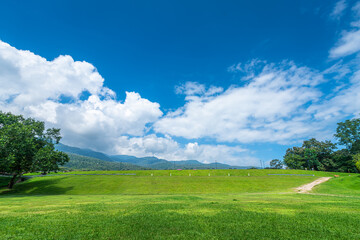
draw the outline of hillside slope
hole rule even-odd
[[[135,175],[63,175],[55,176],[35,177],[17,185],[12,193],[31,195],[31,194],[40,195],[49,195],[68,194],[72,195],[87,194],[108,194],[112,195],[123,194],[213,194],[219,193],[226,194],[274,192],[293,192],[295,187],[314,181],[318,177],[308,176],[238,176],[230,177],[226,175],[220,176],[214,176],[216,170],[210,170],[213,174],[210,176],[151,176],[150,171],[146,171],[150,175],[145,176],[136,175],[140,171],[134,171]],[[177,171],[173,171],[175,175]]]
[[[68,153],[71,153],[84,156],[98,159],[110,162],[114,161],[110,158],[110,157],[103,153],[94,151],[89,149],[85,149],[74,147],[68,146],[60,143],[56,145],[55,144],[55,148],[60,151]]]
[[[67,153],[70,159],[71,160],[62,167],[64,167],[69,169],[78,170],[141,170],[146,168],[142,167],[128,163],[114,162],[107,161],[91,157],[84,156],[72,153]]]

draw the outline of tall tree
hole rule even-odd
[[[0,172],[13,175],[7,187],[13,188],[17,178],[21,179],[21,176],[25,173],[33,171],[40,171],[44,173],[59,170],[59,166],[69,161],[69,157],[65,153],[55,150],[54,144],[58,144],[61,138],[59,129],[54,128],[45,129],[45,123],[31,118],[25,118],[20,115],[14,115],[10,113],[4,113],[0,111]]]
[[[354,119],[350,120],[346,120],[345,122],[340,122],[337,127],[335,137],[339,140],[339,144],[341,145],[345,145],[347,149],[349,149],[352,155],[353,154],[360,153],[360,119]]]

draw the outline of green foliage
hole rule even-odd
[[[350,150],[352,154],[360,153],[360,119],[353,119],[351,120],[347,120],[343,122],[338,123],[338,128],[337,126],[335,137],[338,138],[339,142],[340,145],[344,145]]]
[[[353,160],[355,161],[356,165],[356,167],[360,173],[360,154],[357,154],[353,156]]]
[[[7,186],[8,182],[9,182],[9,177],[0,177],[0,189]]]
[[[14,115],[10,113],[4,113],[0,112],[0,172],[13,175],[9,184],[9,188],[12,188],[17,178],[27,172],[36,171],[41,171],[45,173],[49,171],[58,170],[58,164],[63,164],[68,161],[68,156],[61,152],[55,151],[54,144],[59,142],[61,138],[60,133],[60,129],[45,129],[44,122],[38,121],[28,117],[27,119],[20,115]]]
[[[295,147],[287,149],[286,153],[284,157],[284,162],[289,168],[294,169],[312,169],[320,171],[347,172],[356,172],[355,163],[352,156],[351,151],[347,149],[343,149],[335,151],[336,145],[329,141],[318,141],[313,138],[307,141],[304,141],[302,147]]]
[[[311,169],[323,171],[336,171],[336,166],[332,159],[332,156],[336,147],[336,145],[330,141],[319,141],[314,138],[310,139],[311,140],[304,141],[302,147],[295,147],[287,149],[286,153],[284,157],[284,162],[289,168],[294,169],[306,169],[310,170]]]
[[[275,169],[282,169],[283,167],[283,162],[278,159],[274,159],[270,161],[270,168]]]

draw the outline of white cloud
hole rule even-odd
[[[0,110],[37,118],[46,122],[48,126],[60,127],[63,138],[63,143],[79,147],[84,147],[115,154],[127,154],[137,156],[155,156],[166,159],[177,160],[195,159],[204,162],[212,162],[216,160],[236,164],[251,164],[254,159],[244,154],[245,150],[239,147],[231,147],[223,145],[201,145],[194,141],[183,146],[168,136],[160,137],[146,132],[151,129],[151,124],[158,120],[162,115],[159,105],[141,97],[138,93],[126,92],[125,102],[118,102],[114,92],[104,86],[104,80],[91,63],[74,61],[70,56],[60,56],[51,62],[29,51],[19,50],[0,40]],[[187,83],[177,89],[187,95],[211,96],[222,91],[222,88],[211,87],[207,89],[203,84]],[[89,96],[84,99],[84,91]]]
[[[342,0],[338,1],[335,5],[331,14],[330,13],[330,18],[338,20],[343,15],[344,11],[347,7],[347,4],[345,0]]]
[[[123,136],[119,138],[115,145],[114,153],[119,154],[131,155],[139,157],[150,156],[155,156],[159,158],[170,160],[197,160],[206,163],[218,162],[236,165],[253,165],[257,166],[259,162],[257,158],[251,156],[247,150],[237,146],[234,147],[223,145],[198,144],[197,142],[190,142],[182,146],[169,136],[159,137],[154,134],[151,134],[143,137],[131,137]]]
[[[342,31],[342,34],[335,47],[332,48],[329,53],[329,57],[332,58],[338,58],[343,57],[354,54],[360,51],[360,2],[357,2],[352,8],[352,10],[354,17],[353,21],[349,24],[354,28],[348,31]]]
[[[328,121],[332,119],[335,120],[341,119],[345,116],[349,117],[357,116],[360,112],[360,67],[358,66],[356,71],[351,75],[350,80],[348,84],[344,84],[342,88],[336,89],[335,95],[321,104],[311,106],[308,110],[313,113],[316,119],[323,119]],[[348,67],[345,64],[344,68]]]
[[[114,92],[104,86],[104,80],[92,64],[85,62],[74,61],[70,56],[61,56],[51,61],[45,59],[28,51],[18,50],[0,40],[0,110],[33,117],[46,121],[48,126],[61,127],[65,144],[81,147],[85,147],[114,154],[125,154],[137,156],[154,156],[171,160],[195,159],[204,162],[221,162],[237,165],[258,165],[258,159],[251,156],[250,152],[239,146],[229,146],[228,142],[235,143],[270,142],[284,144],[291,144],[309,137],[322,138],[332,136],[335,123],[347,117],[357,115],[360,111],[360,69],[359,58],[353,58],[352,62],[341,60],[322,72],[306,67],[301,67],[290,61],[275,64],[255,59],[246,64],[236,64],[228,68],[230,73],[243,75],[239,80],[239,86],[231,86],[226,89],[194,82],[188,82],[176,87],[176,93],[185,95],[185,105],[162,116],[160,105],[143,98],[137,93],[127,91],[125,101],[118,101]],[[360,51],[360,32],[357,20],[353,20],[351,31],[344,31],[336,46],[330,50],[330,58],[336,58],[346,56]],[[360,16],[360,2],[352,8],[354,16]],[[181,144],[174,140],[174,136],[184,137],[186,144]],[[213,144],[199,144],[201,137],[209,140]],[[154,131],[165,135],[161,138],[155,134],[148,134]],[[328,89],[324,91],[322,87],[325,82]],[[326,76],[331,76],[332,80],[326,80]]]
[[[182,94],[186,95],[186,98],[189,99],[193,98],[197,96],[212,96],[219,93],[223,92],[223,88],[219,87],[211,86],[208,88],[203,84],[202,84],[195,82],[186,82],[185,84],[181,85],[175,87],[175,92],[178,94]]]
[[[104,86],[104,80],[91,63],[75,61],[69,56],[61,56],[51,61],[27,51],[18,50],[6,43],[0,41],[0,110],[5,111],[10,111],[17,114],[22,114],[46,121],[49,126],[61,127],[64,142],[75,146],[94,148],[103,151],[110,149],[113,141],[123,134],[142,136],[147,129],[147,124],[151,124],[162,115],[159,104],[144,99],[137,93],[127,91],[125,100],[123,103],[116,100],[115,93]],[[87,99],[80,98],[85,91],[90,95]],[[61,101],[66,96],[70,101]]]
[[[330,58],[335,58],[344,57],[355,53],[359,51],[360,51],[360,29],[356,30],[350,31],[344,31],[341,38],[338,42],[336,46],[330,50]]]
[[[155,128],[157,132],[193,139],[210,137],[219,141],[248,143],[261,141],[266,142],[283,142],[303,137],[321,127],[316,124],[309,125],[310,116],[306,115],[306,106],[317,102],[323,94],[315,87],[324,81],[322,74],[305,67],[299,67],[291,62],[285,62],[278,64],[265,64],[259,73],[256,73],[259,67],[251,61],[249,66],[245,65],[244,67],[249,75],[253,76],[252,80],[248,83],[241,87],[231,87],[221,94],[214,96],[201,95],[196,97],[186,98],[187,102],[183,108],[176,110],[177,114],[170,113],[155,123]]]

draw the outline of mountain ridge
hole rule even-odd
[[[95,151],[88,149],[73,147],[59,143],[55,146],[57,150],[72,154],[88,157],[95,159],[99,159],[106,162],[113,162],[124,163],[129,164],[129,166],[133,165],[134,168],[138,167],[163,170],[168,169],[244,169],[251,168],[254,166],[234,166],[218,162],[210,163],[202,163],[197,160],[171,160],[161,159],[153,156],[143,157],[138,157],[127,155],[108,155],[104,153]],[[107,166],[110,164],[106,164]]]

